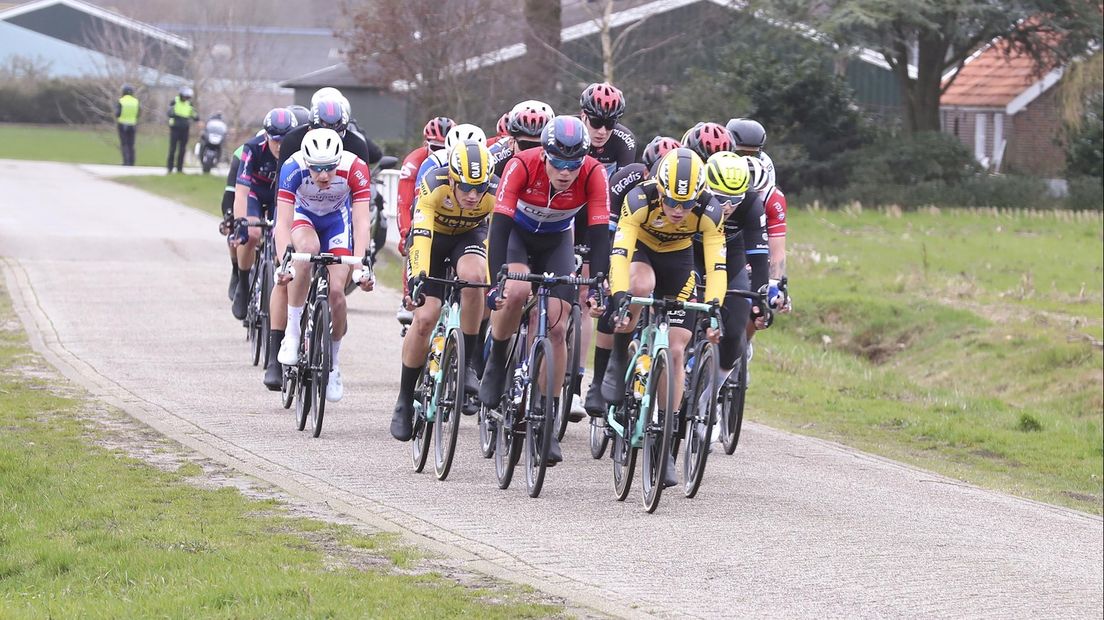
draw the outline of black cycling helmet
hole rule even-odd
[[[557,159],[570,160],[582,159],[588,152],[590,147],[590,137],[581,119],[576,116],[569,116],[564,115],[554,117],[544,128],[541,135],[541,143],[546,154]]]
[[[290,110],[281,107],[270,110],[266,115],[263,121],[262,126],[267,135],[273,137],[282,137],[297,126],[298,122]]]
[[[295,117],[297,125],[305,125],[310,123],[311,113],[307,107],[300,105],[292,105],[287,108]]]
[[[311,125],[315,128],[325,128],[332,129],[340,134],[345,131],[349,123],[349,114],[339,99],[333,98],[325,98],[316,102],[311,111]]]
[[[758,122],[754,120],[746,118],[733,118],[726,123],[726,128],[732,136],[733,142],[736,149],[748,150],[756,150],[761,149],[765,146],[766,140],[766,133],[764,127]]]
[[[133,95],[135,89],[129,84],[124,84],[122,87],[122,95]]]

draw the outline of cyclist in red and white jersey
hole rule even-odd
[[[354,154],[343,150],[341,137],[332,129],[321,128],[312,130],[303,136],[301,150],[291,156],[281,169],[277,202],[277,218],[274,233],[278,249],[284,247],[290,242],[297,252],[315,253],[326,252],[336,255],[363,255],[371,242],[370,233],[371,184],[367,164]],[[287,324],[277,358],[281,364],[292,365],[298,363],[301,318],[310,283],[310,264],[297,262],[293,265],[294,277],[290,282],[281,269],[279,283],[287,286]],[[327,401],[336,402],[342,398],[343,387],[339,365],[339,352],[346,329],[346,302],[344,285],[349,279],[349,265],[328,265],[330,283],[335,283],[329,290],[329,301],[332,312],[332,367],[326,394]],[[361,289],[372,290],[373,281],[360,282]]]
[[[500,182],[489,237],[489,270],[494,278],[505,265],[510,272],[523,273],[535,272],[568,275],[574,272],[573,223],[576,213],[586,210],[589,241],[594,272],[608,273],[609,260],[609,210],[608,179],[600,163],[588,154],[590,139],[583,122],[575,116],[557,116],[546,125],[541,136],[542,148],[522,151],[508,161]],[[492,290],[487,301],[494,310],[491,317],[492,347],[480,385],[480,399],[488,406],[498,406],[504,392],[509,339],[518,331],[524,305],[532,287],[527,282],[507,280],[503,291]],[[554,348],[555,366],[553,376],[563,376],[566,359],[565,332],[573,289],[569,287],[555,287],[548,308],[549,335]],[[558,442],[554,441],[549,457],[551,463],[562,459]]]
[[[417,189],[416,174],[423,163],[433,151],[444,148],[445,138],[448,132],[455,124],[453,120],[447,117],[436,117],[427,122],[423,130],[424,144],[406,155],[400,168],[396,204],[399,234],[398,249],[401,255],[406,256],[406,239],[410,231],[414,200]]]

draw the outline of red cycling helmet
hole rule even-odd
[[[448,131],[454,126],[454,121],[450,118],[441,116],[431,119],[425,126],[423,130],[423,135],[426,143],[437,145],[443,145],[445,141]]]
[[[667,152],[673,149],[681,148],[683,145],[673,138],[662,136],[655,136],[648,144],[645,148],[641,156],[641,162],[650,170],[656,162],[660,160]]]
[[[583,112],[588,115],[595,118],[616,119],[621,117],[625,111],[625,99],[621,90],[608,83],[594,83],[585,88],[580,97],[580,105]]]
[[[691,149],[701,157],[704,162],[713,154],[722,151],[731,151],[733,147],[732,136],[726,128],[717,123],[707,122],[696,126],[688,132],[683,141],[686,148]]]
[[[509,127],[510,113],[506,111],[499,119],[496,126],[496,132],[498,136],[505,136],[509,135]]]

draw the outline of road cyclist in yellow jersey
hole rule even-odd
[[[444,278],[450,264],[458,279],[471,283],[485,283],[487,279],[486,241],[488,216],[494,209],[498,177],[493,174],[493,162],[490,152],[481,140],[466,140],[454,146],[447,165],[430,170],[422,180],[416,205],[412,217],[412,239],[408,252],[409,270],[408,291],[420,290],[419,299],[406,299],[408,303],[425,301],[414,312],[413,323],[403,342],[400,390],[393,412],[390,432],[399,441],[409,441],[413,430],[415,388],[426,361],[430,346],[429,338],[440,314],[444,288],[439,282],[422,283],[423,277]],[[483,292],[477,288],[464,288],[461,293],[461,330],[463,334],[466,372],[465,390],[472,393],[478,392],[478,382],[471,359],[478,347],[478,334],[483,312]]]
[[[705,263],[705,302],[723,301],[727,283],[724,236],[722,231],[723,217],[720,207],[711,193],[706,190],[705,168],[701,158],[687,148],[677,148],[666,153],[658,164],[655,178],[640,184],[625,197],[615,233],[610,262],[611,307],[615,312],[631,296],[640,297],[671,298],[691,302],[695,287],[693,236],[700,233],[703,239]],[[625,393],[626,368],[633,331],[639,317],[640,307],[633,305],[625,317],[614,324],[614,344],[602,384],[602,396],[610,405],[618,402]],[[671,402],[677,403],[681,401],[684,378],[684,354],[691,335],[691,323],[683,311],[676,311],[669,317],[670,361],[674,390]],[[673,454],[669,453],[664,485],[676,485]],[[709,331],[711,339],[718,339],[718,334]]]

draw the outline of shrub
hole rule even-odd
[[[1104,209],[1104,179],[1097,177],[1077,177],[1069,180],[1068,189],[1069,193],[1066,199],[1066,207],[1075,210],[1094,210],[1099,211]]]
[[[50,79],[38,81],[13,80],[0,83],[0,122],[25,123],[91,123],[103,121],[105,111],[110,111],[113,101],[105,101],[103,109],[93,109],[88,106],[84,93],[97,91],[86,82],[81,80]]]

